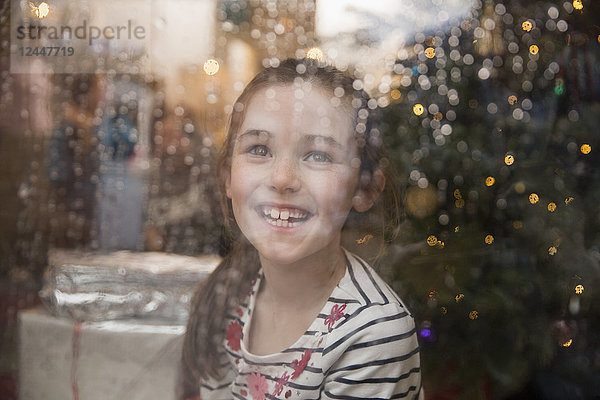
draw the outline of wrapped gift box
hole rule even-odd
[[[45,283],[40,295],[46,307],[27,310],[19,314],[20,333],[19,352],[19,399],[24,400],[107,400],[153,400],[175,400],[176,375],[181,357],[181,350],[190,301],[200,281],[206,278],[220,261],[216,256],[189,257],[162,253],[139,253],[123,251],[102,254],[68,250],[53,250],[49,255],[50,264],[45,277]]]
[[[143,400],[166,400],[175,399],[176,374],[181,356],[181,350],[185,325],[172,325],[143,319],[77,323],[70,319],[52,316],[42,308],[23,311],[19,314],[20,332],[20,343],[19,400],[64,400],[71,399],[94,400]]]
[[[49,252],[49,267],[45,275],[45,283],[40,295],[48,310],[55,316],[67,316],[79,321],[101,321],[113,319],[139,317],[163,319],[169,321],[183,322],[187,319],[189,304],[194,291],[200,281],[206,278],[219,262],[219,257],[210,255],[206,256],[193,257],[153,252],[141,252],[118,251],[109,253],[94,253],[70,250],[55,249]]]

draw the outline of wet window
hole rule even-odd
[[[310,58],[354,76],[354,90],[365,90],[371,98],[357,116],[359,134],[361,111],[381,116],[376,136],[370,138],[385,147],[384,166],[393,169],[403,218],[397,220],[372,212],[348,219],[342,239],[345,247],[369,259],[386,249],[376,263],[381,274],[405,302],[415,319],[426,398],[547,399],[584,399],[600,397],[600,312],[597,307],[600,268],[600,37],[598,4],[588,1],[354,1],[266,0],[12,2],[0,6],[0,349],[0,397],[11,399],[55,391],[54,397],[94,394],[85,373],[109,376],[114,365],[129,365],[134,374],[113,385],[115,396],[130,396],[162,368],[173,381],[180,350],[168,338],[181,338],[194,288],[230,249],[230,220],[220,207],[226,198],[219,190],[218,162],[236,100],[255,73],[291,58]],[[52,379],[28,370],[59,359],[67,372]],[[152,356],[137,359],[125,349],[143,342]],[[121,342],[103,359],[100,343],[108,347]],[[339,104],[344,91],[333,93],[330,104]]]

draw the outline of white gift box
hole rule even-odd
[[[77,323],[70,319],[52,316],[42,308],[23,311],[19,314],[20,338],[19,399],[24,400],[65,400],[70,399],[93,400],[154,400],[166,400],[175,399],[176,376],[181,356],[181,351],[185,325],[170,325],[145,319]]]

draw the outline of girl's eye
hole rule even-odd
[[[331,162],[332,158],[326,153],[317,151],[312,151],[314,152],[309,153],[305,159],[305,160],[309,161],[313,161],[318,163],[322,163]]]
[[[267,156],[269,155],[269,151],[267,147],[263,145],[254,145],[256,146],[252,146],[248,151],[248,153],[259,156]]]

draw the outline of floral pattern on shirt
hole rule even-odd
[[[288,382],[290,378],[290,374],[289,376],[286,370],[283,375],[277,380],[273,394],[273,397],[278,396],[282,393],[283,389]]]
[[[326,325],[327,325],[329,331],[332,331],[334,323],[345,316],[346,315],[342,312],[346,309],[346,303],[341,306],[337,304],[334,304],[331,310],[330,315],[325,318],[324,323]]]
[[[308,364],[309,361],[311,357],[311,351],[309,350],[305,350],[300,361],[296,360],[291,364],[294,366],[294,371],[291,376],[292,379],[296,379],[304,370]]]
[[[268,385],[265,377],[261,374],[255,372],[250,374],[247,378],[247,383],[250,394],[253,400],[264,400],[267,392],[268,392]]]
[[[230,323],[226,331],[226,337],[227,345],[230,349],[234,351],[238,351],[241,349],[242,329],[241,324],[236,321]]]

